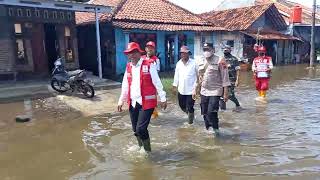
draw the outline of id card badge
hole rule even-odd
[[[268,78],[268,73],[266,72],[258,72],[257,75],[258,78]]]

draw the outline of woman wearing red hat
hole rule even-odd
[[[253,60],[252,69],[252,70],[254,74],[256,89],[258,92],[259,97],[257,98],[264,100],[266,97],[266,92],[269,88],[270,74],[273,67],[272,59],[270,56],[266,56],[266,49],[264,46],[260,46],[257,48],[258,56]]]
[[[144,52],[136,42],[129,43],[127,48],[124,52],[127,56],[130,61],[127,65],[122,84],[122,89],[118,104],[118,111],[121,112],[124,102],[128,102],[131,121],[134,134],[138,140],[138,144],[141,149],[142,145],[147,153],[151,151],[150,139],[148,129],[147,130],[154,109],[157,105],[157,94],[159,95],[161,103],[162,108],[166,109],[167,105],[166,98],[166,94],[163,90],[163,86],[161,82],[156,69],[156,65],[147,60],[142,58],[141,55]]]

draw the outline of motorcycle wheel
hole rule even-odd
[[[68,88],[65,86],[66,82],[59,82],[58,80],[54,79],[52,80],[51,81],[51,87],[56,91],[60,93],[64,93],[64,92],[68,91]],[[64,85],[61,85],[62,84]]]
[[[93,98],[95,94],[94,88],[90,85],[87,83],[83,83],[82,87],[81,90],[82,88],[82,92],[86,97],[90,98]]]

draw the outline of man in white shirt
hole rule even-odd
[[[176,66],[174,78],[173,87],[173,88],[175,92],[177,88],[178,90],[178,97],[179,105],[182,110],[183,111],[188,114],[188,120],[189,124],[193,124],[194,116],[194,104],[195,100],[192,98],[192,94],[197,80],[197,68],[195,60],[189,58],[191,53],[188,47],[186,46],[182,46],[180,50],[181,58],[177,63]]]
[[[147,129],[150,122],[150,119],[155,107],[157,106],[157,94],[160,96],[161,106],[164,110],[167,107],[166,94],[163,90],[163,86],[158,75],[155,64],[151,63],[147,60],[140,57],[143,52],[138,44],[134,42],[129,43],[127,48],[124,52],[128,57],[128,59],[132,61],[127,64],[126,71],[124,75],[122,85],[122,89],[118,104],[118,111],[121,112],[124,102],[128,102],[131,121],[134,134],[138,140],[138,144],[141,149],[142,145],[147,153],[151,151],[151,149],[149,133]]]

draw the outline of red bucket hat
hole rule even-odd
[[[130,54],[129,53],[135,50],[137,50],[141,53],[143,53],[145,52],[141,49],[139,44],[135,42],[130,42],[132,43],[128,43],[127,49],[123,52],[126,54]]]
[[[149,41],[146,45],[147,46],[151,46],[155,48],[156,46],[154,42],[153,41]]]

